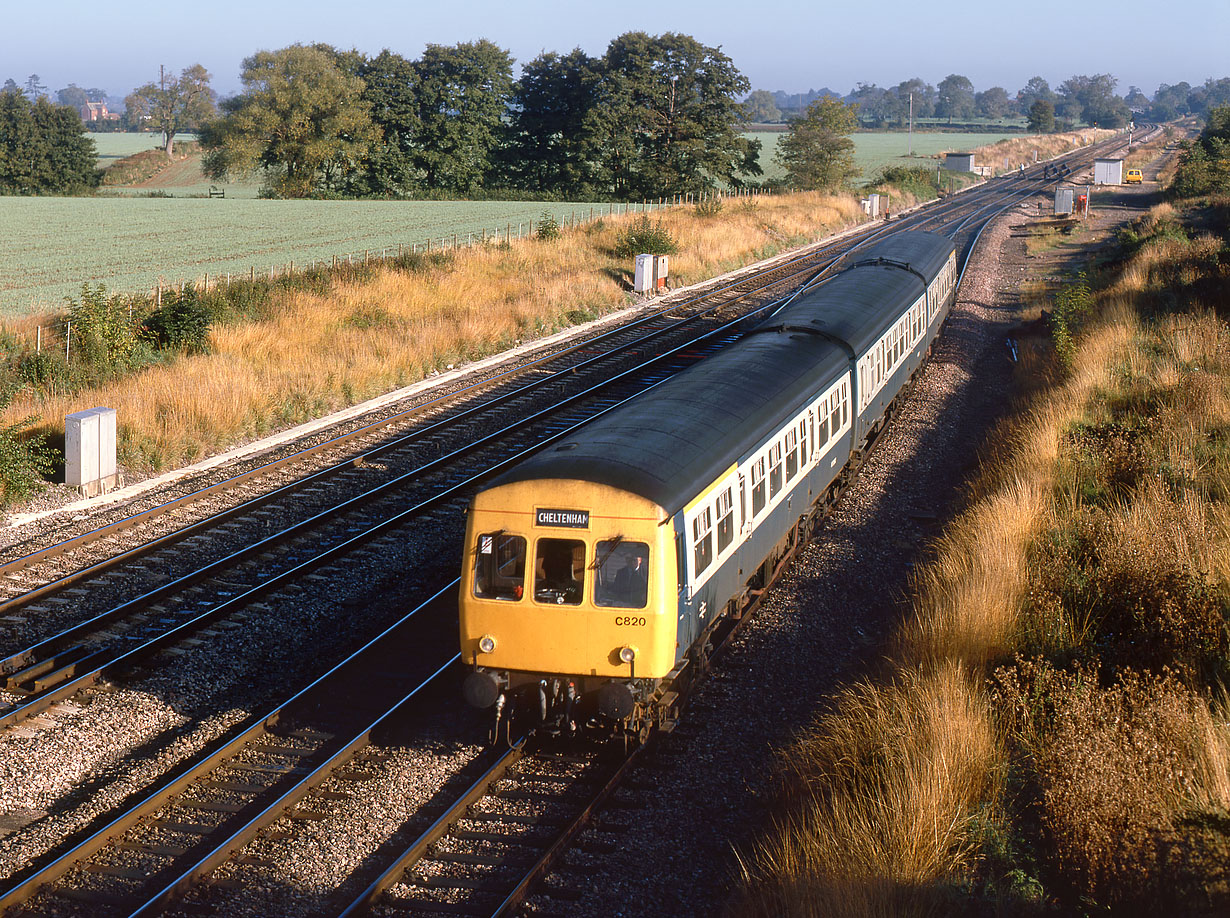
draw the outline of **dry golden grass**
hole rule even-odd
[[[993,795],[994,765],[1000,755],[989,712],[982,694],[971,684],[979,677],[957,662],[903,672],[887,684],[861,683],[843,691],[831,713],[821,719],[786,756],[783,779],[791,806],[771,837],[744,864],[745,894],[734,910],[738,915],[845,916],[849,918],[928,913],[934,906],[928,890],[935,882],[967,867],[983,802]]]
[[[1158,609],[1156,631],[1135,642],[1194,671],[1225,650],[1225,626],[1216,596],[1230,594],[1230,448],[1221,446],[1230,427],[1230,330],[1213,315],[1176,315],[1144,327],[1135,312],[1142,286],[1210,255],[1213,242],[1149,244],[1099,301],[1100,319],[1083,337],[1068,374],[1038,395],[1006,434],[971,488],[971,507],[945,532],[932,562],[916,576],[914,614],[903,626],[890,654],[885,680],[851,687],[799,742],[783,754],[783,812],[773,830],[744,861],[744,888],[734,910],[738,915],[925,915],[946,913],[943,888],[969,878],[980,831],[1000,820],[995,803],[1009,764],[995,723],[1006,730],[1011,711],[995,711],[980,677],[1019,648],[1070,654],[1096,625],[1061,606],[1039,604],[1037,571],[1051,560],[1040,553],[1045,537],[1087,516],[1107,590],[1127,590],[1124,601]],[[1044,813],[1059,866],[1076,886],[1113,903],[1137,892],[1162,902],[1170,868],[1185,878],[1175,900],[1190,901],[1226,870],[1218,831],[1188,824],[1190,812],[1225,811],[1230,801],[1230,731],[1225,700],[1213,707],[1172,677],[1129,681],[1118,688],[1074,698],[1062,730],[1036,735],[1035,759],[1051,768],[1043,775]],[[1073,448],[1072,431],[1125,425],[1138,416],[1149,441],[1125,440],[1146,454],[1111,463],[1103,451],[1093,474]],[[1114,474],[1123,480],[1093,482],[1109,498],[1089,516],[1090,476]],[[1174,218],[1165,204],[1149,215],[1154,227]],[[1187,861],[1168,864],[1157,839]],[[1167,469],[1167,480],[1141,472],[1155,467]],[[1023,691],[1022,708],[1038,698]]]
[[[362,282],[335,281],[327,294],[278,291],[271,321],[216,327],[211,332],[211,353],[154,367],[119,382],[70,397],[18,398],[4,415],[6,423],[34,413],[47,433],[60,431],[64,414],[101,404],[118,410],[121,463],[136,472],[174,467],[423,378],[434,370],[490,354],[628,305],[632,265],[612,256],[616,238],[634,216],[614,216],[579,227],[550,242],[531,240],[458,251],[448,266],[412,274],[389,268]],[[826,235],[864,219],[855,197],[807,193],[729,200],[718,215],[702,215],[694,208],[675,208],[653,215],[678,241],[679,251],[671,260],[671,277],[676,285],[694,282]]]
[[[1003,162],[1009,162],[1008,169],[1015,169],[1019,163],[1036,161],[1041,162],[1086,145],[1100,141],[1118,133],[1110,130],[1089,128],[1081,130],[1057,134],[1030,135],[1010,138],[976,149],[976,162],[988,164],[1000,171],[1004,170]]]

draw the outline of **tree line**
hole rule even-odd
[[[1044,132],[1073,129],[1080,125],[1123,128],[1134,115],[1162,123],[1186,114],[1204,115],[1215,107],[1230,104],[1230,78],[1210,79],[1196,88],[1185,82],[1172,85],[1161,84],[1151,99],[1135,85],[1122,97],[1116,93],[1117,79],[1111,74],[1073,75],[1053,90],[1045,79],[1036,75],[1013,95],[998,85],[978,92],[966,76],[951,73],[935,87],[916,77],[887,88],[861,82],[846,95],[825,88],[794,95],[763,90],[753,91],[745,103],[750,120],[771,124],[803,116],[809,104],[827,96],[859,105],[860,124],[872,127],[905,127],[912,109],[914,120],[944,119],[961,122],[975,117],[993,120],[1016,115],[1029,119],[1031,130]]]
[[[416,61],[387,50],[373,57],[320,44],[259,52],[243,62],[241,93],[222,102],[220,117],[202,125],[206,172],[215,178],[261,169],[279,195],[416,196],[427,194],[462,195],[508,191],[548,196],[622,199],[665,196],[719,186],[740,186],[759,174],[758,143],[740,135],[744,114],[739,102],[749,83],[725,54],[686,35],[631,32],[614,39],[600,58],[577,49],[567,54],[544,53],[524,66],[520,79],[514,80],[511,54],[486,39],[447,47],[431,43]]]

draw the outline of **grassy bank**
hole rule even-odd
[[[741,915],[860,915],[1225,914],[1230,905],[1230,714],[1225,697],[1230,674],[1230,333],[1224,325],[1230,208],[1223,202],[1181,217],[1164,205],[1123,236],[1123,259],[1097,276],[1066,317],[1073,348],[1031,361],[1021,390],[1034,393],[975,483],[968,508],[937,545],[937,559],[917,575],[913,613],[902,628],[882,677],[852,687],[782,755],[779,824],[745,858],[744,888],[732,912]]]
[[[32,320],[11,322],[6,329],[10,342],[26,341],[25,358],[17,359],[18,381],[29,382],[2,416],[10,421],[33,414],[36,434],[56,435],[67,413],[102,404],[118,410],[120,463],[136,474],[180,466],[233,445],[421,379],[451,364],[486,355],[629,305],[632,262],[614,255],[617,239],[638,217],[614,216],[566,230],[555,240],[528,239],[362,265],[321,268],[273,280],[246,281],[193,296],[189,305],[212,319],[203,353],[152,352],[140,329],[154,304],[119,297],[78,319],[97,323],[101,347],[122,372],[83,378],[80,371],[62,364],[62,350],[45,349],[38,367],[29,358]],[[669,268],[675,286],[695,282],[829,234],[863,219],[856,199],[845,195],[801,194],[726,201],[721,207],[678,207],[652,216],[678,243]]]

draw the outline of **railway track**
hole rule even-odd
[[[156,901],[148,900],[148,904],[136,906],[146,911],[134,912],[125,912],[124,909],[132,907],[135,899],[131,894],[131,890],[122,888],[115,895],[117,905],[114,913],[121,914],[151,914],[166,908],[169,902],[188,888],[202,876],[206,875],[219,863],[233,857],[236,851],[242,848],[242,841],[234,843],[229,850],[224,853],[195,857],[205,848],[205,841],[190,842],[185,838],[181,838],[179,844],[166,844],[161,846],[171,852],[172,861],[178,858],[179,867],[174,868],[166,866],[157,867],[150,863],[133,864],[129,855],[123,855],[117,860],[110,861],[110,867],[99,869],[91,869],[80,866],[80,861],[65,869],[60,876],[82,878],[96,882],[100,876],[118,877],[122,881],[140,886],[147,891],[157,883],[146,882],[152,875],[162,879],[170,878],[160,889],[153,891],[170,890],[166,894],[166,898]],[[270,743],[276,746],[279,742],[297,751],[288,757],[294,761],[313,762],[318,759],[323,762],[332,760],[332,753],[327,751],[331,744],[343,748],[347,745],[343,739],[339,739],[345,731],[339,730],[332,732],[328,729],[323,729],[318,724],[314,725],[294,717],[287,717],[281,714],[271,715],[260,720],[261,730],[268,731],[271,726],[282,731],[273,735],[278,739]],[[268,786],[263,786],[263,781],[244,781],[238,780],[233,777],[221,777],[209,769],[201,775],[214,775],[205,780],[216,782],[223,795],[221,799],[213,799],[204,797],[188,799],[203,803],[211,803],[226,804],[226,806],[219,806],[211,810],[207,807],[195,807],[187,806],[182,802],[178,805],[188,810],[195,810],[198,814],[204,812],[229,815],[216,824],[202,820],[197,825],[210,829],[203,837],[211,837],[229,831],[218,827],[224,823],[229,827],[233,825],[234,820],[228,821],[229,817],[236,817],[239,811],[250,809],[253,804],[243,804],[239,800],[227,797],[226,794],[238,793],[238,785],[244,784],[253,785],[262,785],[263,789],[258,788],[253,792],[264,801],[273,793]],[[201,579],[192,584],[188,588],[204,586],[208,590],[216,593],[220,584],[223,591],[234,591],[237,583],[235,571],[249,571],[255,564],[255,560],[259,558],[261,554],[269,554],[272,547],[270,544],[259,541],[255,544],[261,546],[260,552],[255,550],[253,554],[240,559],[236,566],[224,575],[220,569],[215,569],[203,574]],[[990,219],[991,214],[997,206],[1004,206],[1002,201],[998,204],[993,203],[988,195],[977,198],[971,197],[962,203],[962,215],[954,216],[951,212],[941,219],[947,220],[950,226],[955,226],[954,232],[971,233],[977,226],[980,220]],[[395,464],[390,457],[391,449],[383,455],[367,456],[363,450],[358,454],[364,457],[356,461],[353,456],[343,462],[334,464],[340,469],[336,473],[340,478],[345,478],[343,470],[346,465],[361,472],[364,471],[363,467],[381,464],[390,466]],[[0,615],[8,614],[10,615],[19,614],[23,600],[27,611],[49,601],[49,597],[55,598],[55,590],[51,590],[37,595],[19,596],[12,597],[10,601],[16,600],[16,604],[12,606],[0,606],[1,609],[14,611],[0,611]],[[308,566],[302,569],[309,574],[314,572],[319,577],[329,578],[330,574],[329,565],[332,559],[339,556],[335,555],[320,559],[306,560],[299,558],[294,558],[286,563],[287,569],[298,570],[301,563]],[[293,793],[286,798],[292,807],[299,804],[311,791],[312,787],[317,787],[331,775],[336,775],[347,757],[343,756],[331,770],[323,773],[315,783],[310,783],[303,788],[302,796],[293,799]],[[50,663],[45,659],[33,664],[36,668],[41,665],[43,670],[40,676],[59,672],[64,668],[56,665],[63,662],[66,667],[77,661],[67,661],[61,647],[60,656],[52,655]],[[206,861],[209,856],[214,857],[211,863],[185,880],[178,880],[170,875],[182,867],[184,861],[196,857],[192,864],[186,865],[190,867]],[[300,779],[306,777],[306,773],[298,773],[301,768],[308,768],[307,764],[302,765],[294,764],[288,771],[284,770],[281,777],[273,783],[286,792],[292,785],[287,774]],[[431,521],[424,525],[426,530],[420,535],[425,539],[429,538],[434,540],[438,543],[447,541],[449,537],[446,531],[439,526],[437,522]],[[515,459],[516,449],[534,448],[535,445],[541,445],[543,437],[550,438],[551,433],[545,430],[534,437],[530,437],[526,441],[514,444],[509,452]],[[181,554],[197,554],[188,540],[194,537],[194,532],[174,539],[169,539],[167,544],[173,544],[178,545],[177,552]],[[149,609],[157,606],[156,612],[159,617],[173,618],[178,616],[162,615],[166,608],[162,604],[166,597],[158,593],[159,598],[152,600],[151,604],[145,606],[146,611],[135,613],[138,618],[143,615],[149,618]],[[81,590],[94,591],[88,584],[92,582],[84,577],[78,577],[62,585],[63,590]],[[91,575],[97,577],[112,577],[112,572],[120,567],[134,563],[137,559],[136,555],[126,556],[118,564]],[[63,691],[68,684],[79,675],[79,671],[85,668],[85,664],[79,664],[73,672],[66,674],[66,678],[59,682],[57,687],[48,689],[52,695],[57,689]],[[215,606],[234,600],[236,609],[253,602],[253,596],[249,595],[241,597],[239,592],[235,596],[223,598],[223,603],[214,603]],[[251,768],[252,773],[264,775],[272,774],[277,770],[272,768],[272,763],[254,759],[249,764],[256,765],[265,764],[270,768]],[[341,511],[335,511],[331,508],[348,503],[349,498],[345,501],[331,500],[329,509],[323,510],[318,510],[316,515],[329,516],[335,516]],[[322,487],[319,483],[320,479],[308,482],[293,491],[301,500],[303,493],[309,493],[313,487]],[[105,849],[109,851],[130,852],[137,850],[130,846],[143,843],[133,840],[128,843],[129,847],[125,847],[125,842],[121,839],[118,845]],[[249,509],[250,513],[257,514],[263,509],[267,518],[274,515],[274,511],[270,507],[271,501]],[[181,637],[167,638],[168,643],[152,649],[151,653],[159,653],[167,647],[174,647],[176,642],[184,639],[181,633]],[[447,454],[449,450],[447,444],[437,441],[432,442],[431,448],[437,453]],[[1036,180],[1027,181],[1018,190],[1025,193],[1031,185],[1035,190],[1039,184]],[[410,888],[404,884],[397,889],[402,890],[402,898],[408,896],[412,898],[419,894],[406,892]],[[174,776],[181,776],[190,766],[186,764],[181,764],[174,772]],[[385,529],[375,533],[369,537],[378,543],[382,536],[390,530]],[[424,865],[421,869],[427,871],[424,876],[438,875],[441,871],[437,868],[429,869]],[[207,620],[192,626],[197,629],[214,627]],[[933,221],[937,220],[937,215],[931,214],[924,214],[919,218]],[[133,632],[137,628],[130,627],[117,629],[120,634]],[[159,563],[149,561],[147,555],[144,564],[153,567],[159,567]],[[126,665],[130,663],[112,661],[109,665],[113,667]],[[546,370],[533,370],[533,375],[546,376]],[[266,591],[279,589],[280,584],[275,583],[271,586],[266,586]],[[290,464],[285,462],[281,467],[271,474],[281,474],[283,469]],[[115,672],[104,667],[99,670],[99,675],[105,675],[109,672]],[[642,380],[642,384],[652,384],[653,379],[645,376]],[[907,225],[905,220],[889,224],[894,228],[898,225]],[[294,729],[301,731],[292,736],[293,731],[288,728],[291,723],[296,725]],[[370,490],[364,484],[353,489],[359,491]],[[266,750],[258,750],[261,754],[276,755],[273,751]],[[0,899],[0,905],[7,907],[11,904],[5,899]],[[25,665],[30,665],[28,660],[24,658],[15,662]],[[422,475],[409,475],[421,484]],[[737,325],[728,329],[730,334],[737,333]],[[588,343],[579,346],[578,350],[594,346]],[[279,811],[271,810],[272,819],[281,818],[275,814]],[[969,213],[981,209],[984,216]],[[355,525],[353,520],[343,525],[342,528]],[[128,637],[118,643],[133,641],[134,637]],[[351,739],[359,735],[352,730],[349,735]],[[45,883],[35,883],[32,888],[39,888]],[[180,823],[185,825],[190,824],[187,820],[180,819]],[[265,830],[261,827],[257,827],[254,832],[258,833]],[[449,466],[448,462],[441,462],[439,467]],[[458,421],[457,426],[464,426],[466,421]],[[83,565],[81,570],[86,570],[93,565]],[[570,370],[565,370],[565,375],[581,375],[572,374]],[[577,354],[575,350],[571,358],[575,361]],[[248,562],[254,562],[250,567],[243,567]],[[966,220],[966,226],[959,225],[962,220]],[[315,541],[317,537],[313,535],[308,541]],[[441,637],[437,644],[449,638]],[[449,634],[446,627],[441,635]],[[444,516],[453,511],[445,509]],[[50,697],[50,694],[43,694],[38,697]],[[689,348],[685,346],[680,349],[686,352]],[[346,538],[341,538],[340,544],[344,544]],[[162,562],[161,566],[166,566],[170,562]],[[816,270],[813,268],[808,272],[798,272],[804,274]],[[403,512],[407,509],[403,507],[397,512]],[[264,528],[269,528],[268,523],[263,523]],[[20,671],[15,669],[10,677]],[[37,559],[35,563],[41,563],[43,559]],[[21,683],[16,683],[14,687],[21,687]],[[381,712],[382,717],[390,712]],[[549,785],[553,782],[538,782]],[[383,899],[381,908],[386,907]],[[229,837],[236,833],[231,830]],[[671,310],[667,315],[675,315]],[[1015,185],[1018,180],[1014,180],[1011,184]],[[396,489],[390,486],[390,492]],[[294,544],[292,538],[288,544]],[[310,744],[319,744],[310,748]],[[455,865],[450,871],[456,871]],[[83,889],[92,889],[87,885]],[[338,692],[339,698],[344,693]],[[245,729],[255,725],[249,724]],[[711,327],[710,332],[717,330]],[[188,544],[188,550],[183,549]],[[238,586],[248,586],[242,583]],[[154,843],[156,848],[160,843]],[[400,894],[395,892],[395,898]],[[300,786],[295,782],[294,787]],[[167,805],[165,801],[160,805]],[[192,764],[191,768],[198,767]],[[453,897],[457,896],[454,890]],[[267,827],[268,821],[263,825]],[[110,837],[115,837],[113,832]],[[183,634],[189,634],[186,630]],[[138,820],[144,817],[138,816]],[[461,857],[461,861],[467,860]],[[544,384],[543,389],[547,388]]]

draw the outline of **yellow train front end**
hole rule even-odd
[[[477,494],[469,510],[460,600],[460,645],[463,658],[473,668],[465,683],[466,700],[479,707],[497,706],[497,719],[528,711],[535,722],[569,733],[585,720],[625,721],[643,711],[655,684],[672,671],[676,662],[678,583],[674,532],[668,514],[652,501],[607,485],[568,479],[534,479],[496,486]]]

